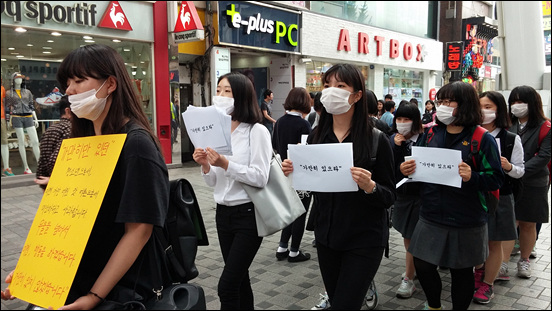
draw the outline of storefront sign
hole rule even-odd
[[[416,52],[415,60],[423,62],[426,54],[423,44],[418,44],[414,47],[411,42],[406,42],[402,44],[396,39],[389,39],[389,58],[396,58],[402,55],[406,61],[411,60]],[[339,51],[351,52],[351,42],[349,32],[347,29],[341,29],[337,49]],[[370,37],[366,33],[360,32],[358,34],[358,54],[366,54],[370,53],[369,46]],[[385,44],[386,38],[382,36],[376,35],[373,38],[376,45],[376,55],[381,57],[383,44]]]
[[[299,14],[290,11],[267,7],[244,2],[219,1],[219,42],[224,43],[249,46],[274,50],[299,53]]]
[[[430,100],[434,101],[436,98],[436,90],[437,89],[433,88],[431,90],[430,88],[429,95],[429,100]]]
[[[98,26],[99,27],[131,31],[132,28],[121,6],[118,1],[111,1],[108,8],[105,12]]]
[[[79,25],[95,26],[96,9],[96,4],[77,3],[72,6],[54,5],[46,2],[34,1],[2,1],[1,6],[1,14],[5,14],[8,16],[13,17],[14,22],[21,22],[23,14],[27,19],[36,19],[36,24],[45,24],[45,22],[52,20],[59,23],[73,23]]]
[[[320,58],[345,62],[368,63],[386,67],[391,66],[397,68],[403,67],[419,70],[426,70],[443,71],[443,43],[436,40],[408,35],[385,29],[378,28],[311,12],[302,10],[301,17],[301,52],[305,57]],[[320,31],[321,24],[325,28]]]
[[[458,41],[456,42],[447,42],[446,45],[447,56],[446,57],[446,71],[462,71],[462,60],[463,46],[463,42]]]
[[[62,1],[2,1],[0,13],[2,26],[8,25],[30,29],[53,31],[64,33],[84,33],[89,36],[99,35],[115,39],[144,41],[153,42],[153,7],[151,3],[144,1],[88,1],[84,2]]]
[[[173,33],[174,43],[180,43],[204,40],[204,31],[203,26],[199,17],[193,1],[182,1],[176,21],[174,27]]]

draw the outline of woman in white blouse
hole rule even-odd
[[[272,152],[271,137],[266,127],[262,125],[262,114],[256,100],[255,90],[251,81],[245,75],[238,73],[230,73],[219,77],[216,95],[212,99],[216,107],[225,111],[232,117],[231,130],[232,156],[222,156],[211,148],[196,148],[192,158],[201,166],[202,174],[207,185],[214,187],[214,199],[216,203],[216,225],[221,250],[225,264],[218,285],[218,293],[221,304],[221,310],[231,309],[254,310],[254,299],[249,276],[249,268],[262,242],[262,236],[258,238],[253,203],[243,188],[241,182],[256,187],[264,187],[268,180]]]
[[[511,124],[505,99],[499,92],[490,91],[480,94],[480,103],[483,117],[482,126],[490,132],[497,140],[501,154],[501,164],[506,176],[505,182],[500,189],[499,204],[497,210],[488,216],[488,226],[489,254],[484,264],[477,267],[474,271],[475,285],[474,302],[486,304],[494,297],[493,286],[495,280],[505,281],[509,280],[508,269],[508,264],[510,257],[510,249],[503,247],[504,243],[513,241],[517,238],[513,191],[515,180],[520,178],[525,174],[523,146],[519,135],[507,131]]]

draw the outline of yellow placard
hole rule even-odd
[[[11,293],[18,298],[41,307],[57,309],[64,305],[88,240],[125,141],[127,134],[116,134],[67,139],[63,141],[49,182],[42,199],[29,232],[16,267],[10,287]]]

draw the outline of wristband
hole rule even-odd
[[[96,297],[100,300],[100,304],[101,303],[105,302],[105,299],[101,297],[97,294],[91,291],[89,291],[88,294],[91,294]]]

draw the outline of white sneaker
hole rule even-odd
[[[500,267],[499,272],[495,280],[496,281],[509,281],[510,279],[509,273],[508,270],[508,264],[504,262],[502,262]]]
[[[416,290],[416,288],[413,281],[405,277],[402,281],[400,286],[396,294],[397,297],[402,298],[408,298],[412,297],[412,296]]]
[[[403,272],[401,276],[401,280],[403,280],[406,276],[406,272]],[[416,273],[415,272],[413,279],[413,280],[418,278],[417,277]]]
[[[319,294],[320,296],[320,300],[318,304],[311,308],[311,310],[326,310],[330,308],[330,304],[328,296],[326,292],[325,294]]]
[[[518,268],[517,275],[518,277],[523,278],[530,278],[531,276],[531,264],[529,260],[529,259],[524,260],[520,258],[520,259],[517,264],[517,270]]]

